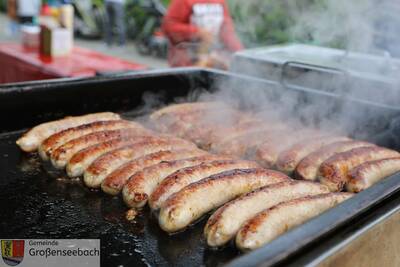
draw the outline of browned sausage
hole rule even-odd
[[[163,180],[152,194],[149,200],[150,207],[154,210],[158,210],[167,198],[174,193],[180,190],[191,183],[196,182],[209,176],[225,171],[235,169],[254,168],[259,166],[256,163],[247,161],[235,160],[224,160],[222,161],[216,161],[205,163],[195,166],[182,169],[172,174]]]
[[[38,125],[28,131],[20,138],[16,142],[21,149],[26,152],[32,152],[38,149],[39,145],[47,138],[52,135],[63,130],[80,125],[90,123],[96,121],[113,120],[117,120],[121,117],[117,114],[109,112],[104,112],[102,113],[97,113],[80,116],[70,117],[66,117],[62,119],[45,123]]]
[[[283,202],[302,197],[319,194],[329,193],[329,189],[322,184],[308,181],[296,181],[292,180],[278,183],[266,186],[247,194],[227,203],[216,211],[209,219],[204,230],[208,245],[213,247],[225,245],[230,239],[234,238],[237,232],[246,221],[257,215],[257,213]]]
[[[295,143],[302,142],[311,138],[316,138],[321,137],[322,133],[316,130],[310,129],[305,129],[303,130],[283,133],[267,140],[256,148],[255,155],[255,160],[260,163],[263,167],[270,168],[275,167],[278,157],[281,152],[286,150],[295,144]]]
[[[371,161],[367,162],[360,165],[352,170],[349,175],[349,180],[346,186],[347,190],[353,192],[359,192],[366,189],[372,185],[385,178],[394,174],[395,173],[400,171],[400,157],[392,158]]]
[[[134,174],[124,186],[122,192],[123,198],[125,202],[129,207],[140,208],[146,204],[149,197],[160,183],[167,177],[176,171],[187,167],[199,165],[204,162],[227,159],[221,156],[211,154],[202,156],[179,160],[161,162],[152,166],[150,166]]]
[[[99,157],[111,151],[116,150],[120,148],[129,147],[135,143],[155,141],[156,140],[160,140],[160,137],[156,136],[137,136],[133,137],[123,138],[114,139],[94,145],[79,151],[71,157],[66,167],[66,170],[69,177],[76,177],[82,175],[88,166],[95,160]]]
[[[249,149],[258,145],[264,141],[264,140],[271,139],[282,133],[286,126],[282,124],[278,124],[270,125],[271,124],[261,127],[256,127],[255,129],[251,129],[245,132],[230,136],[226,138],[221,141],[214,144],[211,148],[213,151],[219,154],[223,154],[233,156],[239,158],[245,156]]]
[[[134,122],[123,120],[110,120],[106,121],[98,121],[66,129],[60,132],[54,134],[49,137],[40,145],[38,150],[39,154],[43,160],[47,160],[54,150],[67,142],[85,135],[95,132],[110,130],[114,130],[126,128],[144,128],[139,124]]]
[[[298,163],[305,157],[309,154],[319,149],[325,145],[336,142],[349,140],[349,138],[340,136],[339,137],[333,136],[324,136],[317,138],[313,138],[306,141],[302,141],[292,146],[288,149],[280,153],[276,164],[276,168],[281,171],[285,173],[290,174],[294,171]]]
[[[170,196],[161,207],[159,215],[159,223],[162,229],[168,232],[175,232],[183,229],[209,211],[220,206],[234,198],[240,195],[269,184],[277,183],[282,181],[289,180],[287,176],[279,172],[260,168],[254,169],[237,169],[223,172],[209,177],[200,181],[191,184],[185,187],[181,190]]]
[[[142,160],[143,157],[133,161],[126,165],[124,165],[117,169],[113,169],[114,171],[107,172],[104,179],[101,184],[101,187],[104,192],[113,195],[119,194],[123,187],[132,175],[133,175],[138,171],[144,168],[158,163],[162,161],[171,160],[176,160],[204,155],[206,154],[206,152],[198,149],[193,149],[187,148],[185,149],[175,145],[173,149],[178,149],[176,150],[168,150],[169,154],[165,154],[161,156],[155,157],[150,159],[145,156],[146,160]]]
[[[349,151],[337,154],[331,157],[327,160],[321,164],[319,171],[318,178],[321,182],[329,187],[331,191],[341,191],[346,183],[348,178],[348,173],[355,167],[363,163],[370,161],[382,159],[395,157],[399,157],[400,154],[396,151],[381,147],[359,147],[361,148],[356,148]]]
[[[248,221],[241,227],[236,237],[236,244],[239,249],[243,251],[253,250],[260,247],[278,237],[294,227],[303,223],[331,208],[346,200],[353,195],[350,193],[329,193],[325,194],[305,197],[296,199],[281,203],[269,209],[264,210]]]
[[[85,135],[75,139],[71,140],[59,147],[50,155],[51,161],[54,167],[61,169],[65,167],[68,162],[75,154],[81,150],[89,147],[95,145],[114,139],[120,138],[124,138],[149,135],[150,133],[146,130],[139,128],[126,128],[128,129],[123,129],[103,131],[93,133]]]
[[[319,168],[322,163],[330,157],[338,153],[344,152],[355,148],[360,147],[374,146],[375,145],[367,142],[357,141],[349,140],[351,141],[342,141],[333,143],[329,145],[325,146],[318,150],[310,154],[300,161],[296,168],[295,173],[295,177],[299,179],[310,180],[316,180]]]

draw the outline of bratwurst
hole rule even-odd
[[[334,155],[343,152],[345,152],[358,147],[364,147],[373,146],[375,145],[367,142],[349,140],[351,141],[342,141],[333,143],[329,145],[325,146],[318,150],[310,154],[300,161],[296,168],[295,172],[295,176],[297,179],[312,180],[316,180],[319,168],[322,163],[329,158]]]
[[[161,206],[173,193],[177,192],[186,186],[190,184],[198,181],[212,175],[229,170],[236,169],[255,168],[259,166],[256,163],[248,161],[240,160],[223,160],[219,161],[216,161],[204,163],[193,167],[188,167],[180,170],[172,174],[164,179],[158,186],[152,194],[149,200],[150,207],[154,210],[158,210]]]
[[[253,250],[260,247],[269,242],[293,228],[301,224],[335,206],[351,197],[354,194],[348,193],[328,193],[314,196],[308,196],[281,203],[269,209],[262,211],[243,225],[236,236],[236,244],[239,249],[243,251]]]
[[[311,153],[319,149],[325,145],[336,142],[350,140],[346,137],[337,136],[339,137],[333,136],[321,136],[323,137],[314,138],[304,141],[297,143],[286,150],[280,153],[276,163],[276,168],[281,171],[285,173],[290,174],[294,171],[299,162],[305,157]]]
[[[84,124],[90,123],[96,121],[113,120],[117,120],[121,117],[117,114],[109,112],[104,112],[102,113],[95,113],[81,116],[67,117],[62,119],[41,124],[33,128],[28,131],[20,138],[15,142],[23,151],[28,152],[32,152],[36,151],[41,143],[47,138],[52,135],[65,129],[78,126]]]
[[[210,154],[207,155],[172,161],[165,161],[148,167],[134,174],[124,186],[122,192],[123,198],[125,202],[129,207],[140,208],[146,204],[149,197],[161,182],[167,177],[178,170],[193,166],[196,166],[202,163],[218,160],[226,160],[229,158],[216,155]]]
[[[366,189],[372,185],[385,178],[395,173],[400,171],[400,156],[395,158],[391,158],[372,161],[367,162],[362,164],[355,168],[351,171],[348,178],[349,180],[346,186],[347,190],[351,192],[359,192]]]
[[[224,172],[214,175],[195,183],[189,185],[178,192],[170,196],[161,207],[159,215],[159,223],[162,229],[168,232],[175,232],[183,229],[206,213],[218,207],[242,194],[246,193],[266,185],[284,181],[290,179],[285,175],[275,171],[258,168],[253,169],[236,169]]]
[[[356,148],[349,151],[337,154],[331,157],[327,160],[321,164],[319,171],[318,178],[320,182],[328,186],[331,191],[341,191],[348,180],[348,174],[352,169],[361,164],[370,161],[384,159],[386,158],[399,157],[400,153],[396,151],[381,147],[359,147],[361,148]]]
[[[142,137],[150,134],[145,131],[138,128],[131,128],[127,129],[123,129],[111,130],[96,132],[79,137],[75,139],[69,141],[54,150],[50,156],[51,162],[54,167],[59,169],[63,169],[67,164],[70,159],[77,153],[82,150],[94,145],[97,145],[110,140],[135,138],[140,136]]]
[[[172,161],[187,158],[205,155],[208,153],[204,151],[199,149],[182,149],[174,150],[164,150],[156,152],[143,156],[124,164],[113,171],[105,177],[101,184],[103,191],[107,193],[119,192],[128,181],[129,181],[130,177],[137,173],[146,168],[157,164],[163,161]],[[85,171],[84,178],[86,175]],[[87,171],[91,168],[89,167]]]
[[[96,145],[92,146],[80,151],[73,156],[69,161],[66,167],[66,169],[68,176],[73,177],[81,176],[84,172],[95,160],[104,155],[115,150],[115,151],[122,152],[117,154],[123,155],[125,151],[126,152],[125,156],[129,156],[130,148],[136,144],[145,142],[154,142],[162,140],[159,136],[139,136],[135,137],[113,139],[109,141]]]
[[[282,202],[302,197],[326,193],[329,193],[329,189],[325,186],[317,183],[306,181],[296,181],[292,180],[269,185],[256,190],[227,203],[216,211],[209,219],[204,230],[205,235],[208,245],[213,247],[225,245],[230,239],[234,238],[237,232],[244,223],[253,217],[258,213]]]
[[[55,133],[49,137],[40,145],[38,150],[39,154],[43,160],[48,160],[53,151],[62,145],[72,140],[91,133],[109,130],[115,130],[127,128],[144,128],[139,124],[134,122],[123,120],[111,120],[107,121],[98,121],[66,129],[60,132]]]
[[[153,139],[145,140],[121,147],[111,151],[100,156],[92,162],[84,172],[84,180],[87,186],[97,188],[99,187],[107,175],[125,163],[148,154],[163,150],[178,149],[198,149],[195,145],[183,139],[171,138],[160,138],[158,139]]]

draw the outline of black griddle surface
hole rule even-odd
[[[141,212],[134,222],[129,222],[123,217],[127,209],[120,197],[110,197],[100,191],[92,191],[87,188],[78,180],[69,180],[63,172],[57,171],[48,164],[41,161],[37,154],[28,155],[20,151],[15,142],[21,133],[17,132],[9,134],[0,134],[0,226],[0,237],[10,239],[101,239],[101,266],[196,266],[202,265],[211,266],[221,265],[233,259],[239,252],[232,246],[217,251],[208,249],[202,234],[205,219],[182,233],[170,236],[160,229],[155,218],[148,209]]]

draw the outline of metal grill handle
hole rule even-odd
[[[307,88],[303,86],[298,85],[289,83],[287,80],[287,74],[290,68],[300,69],[312,71],[316,71],[320,73],[340,75],[344,81],[343,84],[346,88],[349,83],[349,77],[348,73],[344,70],[337,68],[322,66],[313,64],[305,63],[294,61],[287,61],[282,65],[281,70],[280,80],[279,81],[281,85],[285,88],[300,88],[304,90],[320,90],[316,88]]]

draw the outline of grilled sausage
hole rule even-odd
[[[215,109],[220,109],[227,105],[222,102],[192,102],[190,103],[185,103],[175,104],[169,105],[154,112],[150,115],[150,120],[155,121],[159,120],[164,116],[168,115],[173,116],[178,116],[182,114],[194,113],[198,113],[200,111]]]
[[[194,117],[187,121],[186,122],[184,118],[179,118],[179,119],[175,117],[172,119],[176,119],[176,121],[167,123],[164,118],[163,124],[158,124],[156,128],[161,132],[164,132],[171,133],[177,136],[186,139],[188,138],[184,138],[186,133],[187,132],[194,128],[197,128],[198,124],[200,124],[199,121],[201,119],[201,115],[200,114],[196,114],[196,118],[193,116],[190,117]]]
[[[144,128],[139,124],[134,122],[123,120],[111,120],[107,121],[98,121],[66,129],[60,132],[54,134],[49,137],[40,145],[38,150],[39,154],[43,160],[47,160],[54,150],[69,141],[91,133],[96,132],[110,130],[114,130],[126,128]]]
[[[163,161],[171,161],[188,158],[206,155],[207,152],[197,149],[181,149],[179,150],[165,150],[153,153],[150,154],[129,162],[115,169],[107,175],[105,177],[101,184],[101,187],[103,191],[109,194],[114,195],[118,194],[122,190],[123,186],[127,183],[130,177],[141,170],[145,168],[159,163]]]
[[[101,160],[99,165],[109,166],[108,163],[112,166],[113,163],[118,164],[118,162],[123,162],[128,160],[126,159],[133,159],[138,156],[142,156],[141,152],[143,152],[146,147],[158,144],[164,145],[168,141],[158,136],[143,136],[141,137],[127,138],[110,140],[110,141],[99,144],[80,151],[73,156],[68,163],[66,169],[68,176],[75,177],[82,175],[87,168],[97,159]],[[137,153],[134,149],[138,149]],[[96,169],[96,165],[95,167],[91,169]],[[154,150],[158,148],[153,148]]]
[[[300,161],[296,168],[295,173],[295,177],[299,179],[310,180],[316,180],[319,167],[326,160],[332,156],[338,153],[345,152],[354,148],[361,147],[373,146],[375,145],[367,142],[358,141],[354,141],[350,140],[351,141],[342,141],[333,143],[329,145],[325,146],[318,150],[310,154]]]
[[[209,118],[208,114],[215,114],[216,110],[220,111],[225,110],[230,110],[232,109],[222,102],[198,102],[194,103],[186,103],[180,104],[170,105],[152,113],[150,116],[150,121],[155,125],[157,129],[163,132],[173,132],[182,135],[182,131],[189,129],[195,125],[199,123],[199,120],[203,121],[202,117],[203,118]]]
[[[227,203],[216,211],[209,219],[205,227],[205,235],[208,245],[213,247],[220,246],[225,244],[234,237],[242,225],[248,220],[254,217],[258,213],[282,202],[307,196],[320,194],[329,193],[329,189],[325,186],[317,183],[306,181],[287,181],[263,187]]]
[[[173,161],[167,161],[159,163],[144,169],[138,172],[130,178],[128,182],[124,186],[122,192],[123,198],[125,202],[129,207],[140,208],[144,206],[147,202],[148,198],[158,185],[162,181],[168,176],[176,171],[187,167],[199,165],[204,162],[208,162],[217,160],[228,159],[221,156],[209,154],[211,155],[208,155]]]
[[[200,147],[204,148],[208,150],[211,149],[211,145],[218,142],[224,138],[233,135],[239,131],[245,132],[244,131],[254,127],[260,126],[263,122],[259,119],[249,116],[248,114],[237,111],[231,111],[223,110],[222,113],[219,109],[217,115],[213,114],[211,120],[209,115],[206,119],[202,118],[199,122],[195,122],[195,125],[189,128],[184,132],[182,137],[186,139],[190,140],[194,142]]]
[[[268,139],[257,148],[255,154],[255,160],[262,166],[266,168],[271,168],[275,166],[276,162],[281,151],[283,151],[289,147],[298,140],[293,138],[289,135],[283,135],[283,136],[275,138]]]
[[[221,125],[220,127],[215,127],[215,125],[212,125],[213,131],[209,133],[209,136],[207,136],[207,140],[204,140],[211,150],[217,151],[219,144],[226,142],[247,134],[251,132],[263,130],[271,130],[271,127],[260,120],[256,118],[252,120],[248,120],[244,122],[240,122],[236,124]]]
[[[239,157],[243,157],[246,153],[248,149],[255,146],[260,144],[264,140],[272,138],[283,131],[285,127],[283,124],[277,124],[273,125],[268,125],[263,127],[259,127],[228,137],[219,142],[212,144],[211,150],[217,153]]]
[[[236,236],[236,244],[239,249],[243,251],[253,250],[260,247],[269,242],[293,228],[305,222],[331,208],[346,200],[353,195],[350,193],[330,193],[305,197],[296,199],[281,203],[269,209],[262,211],[243,225]]]
[[[261,165],[266,168],[271,168],[275,167],[279,154],[283,151],[291,147],[296,143],[301,141],[310,139],[310,137],[317,138],[323,134],[317,130],[311,129],[302,130],[293,132],[286,132],[268,139],[256,148],[255,153],[255,160]]]
[[[289,179],[286,175],[275,171],[258,168],[253,169],[236,169],[220,173],[209,177],[200,181],[190,184],[178,192],[170,196],[161,207],[159,215],[159,224],[164,231],[171,232],[175,232],[183,229],[209,211],[220,206],[234,198],[240,195],[269,184],[280,182]]]
[[[95,145],[114,139],[122,138],[127,137],[133,137],[147,135],[147,131],[139,128],[129,128],[127,129],[122,129],[106,131],[97,132],[82,136],[78,138],[71,140],[54,150],[50,156],[51,162],[53,166],[59,169],[63,169],[71,158],[74,155],[81,150],[89,147]]]
[[[84,182],[88,187],[97,188],[99,187],[106,176],[119,167],[131,160],[133,160],[151,153],[157,152],[162,150],[179,149],[198,149],[194,144],[182,139],[172,138],[158,138],[154,139],[143,140],[139,142],[113,150],[100,156],[92,162],[84,172]]]
[[[214,109],[201,110],[199,111],[186,113],[172,116],[173,117],[168,120],[172,121],[168,124],[168,130],[176,134],[185,135],[189,131],[193,129],[199,129],[202,127],[215,127],[221,123],[223,127],[227,127],[237,121],[241,114],[240,112],[226,107],[214,107]],[[163,122],[165,122],[165,118],[163,118]]]
[[[385,178],[394,174],[395,173],[400,171],[400,157],[392,158],[370,161],[362,164],[352,170],[349,175],[349,180],[346,186],[347,190],[353,192],[359,192],[366,189],[372,185]]]
[[[251,120],[247,119],[246,115],[237,111],[225,110],[217,110],[218,112],[204,114],[197,119],[190,119],[184,122],[180,121],[172,125],[169,130],[173,133],[178,133],[181,137],[194,142],[200,147],[207,150],[211,150],[212,145],[218,144],[224,140],[228,140],[232,138],[238,137],[251,131],[261,130],[263,123],[258,119],[254,118]]]
[[[119,167],[131,160],[136,159],[145,155],[163,150],[176,149],[198,149],[193,143],[182,139],[174,138],[159,138],[157,139],[152,139],[146,140],[111,151],[102,155],[93,161],[84,172],[84,179],[85,183],[88,187],[99,188],[106,176]]]
[[[149,202],[150,207],[154,210],[158,210],[168,197],[190,184],[198,181],[212,175],[229,170],[236,169],[255,168],[259,166],[256,163],[247,161],[233,160],[224,160],[220,161],[216,161],[205,163],[195,166],[182,169],[170,175],[163,180],[155,190],[150,197]]]
[[[281,171],[287,174],[291,174],[293,172],[300,161],[309,154],[319,149],[325,145],[336,142],[349,140],[349,138],[340,136],[339,137],[331,136],[323,136],[318,138],[314,138],[304,141],[295,144],[288,149],[280,153],[277,160],[276,164],[276,168]]]
[[[370,161],[382,159],[395,157],[399,157],[400,155],[398,152],[386,148],[378,147],[359,147],[361,148],[356,148],[349,151],[337,154],[331,157],[327,160],[321,164],[319,171],[318,178],[321,182],[329,187],[331,191],[341,191],[347,181],[348,173],[355,167],[363,163]]]
[[[97,113],[80,116],[71,117],[67,117],[62,119],[41,124],[33,128],[28,131],[20,138],[15,142],[23,151],[28,152],[33,152],[38,149],[39,145],[47,138],[52,135],[68,128],[75,127],[79,125],[90,123],[95,121],[108,120],[117,120],[121,117],[117,114],[109,112],[105,112],[101,113]]]

